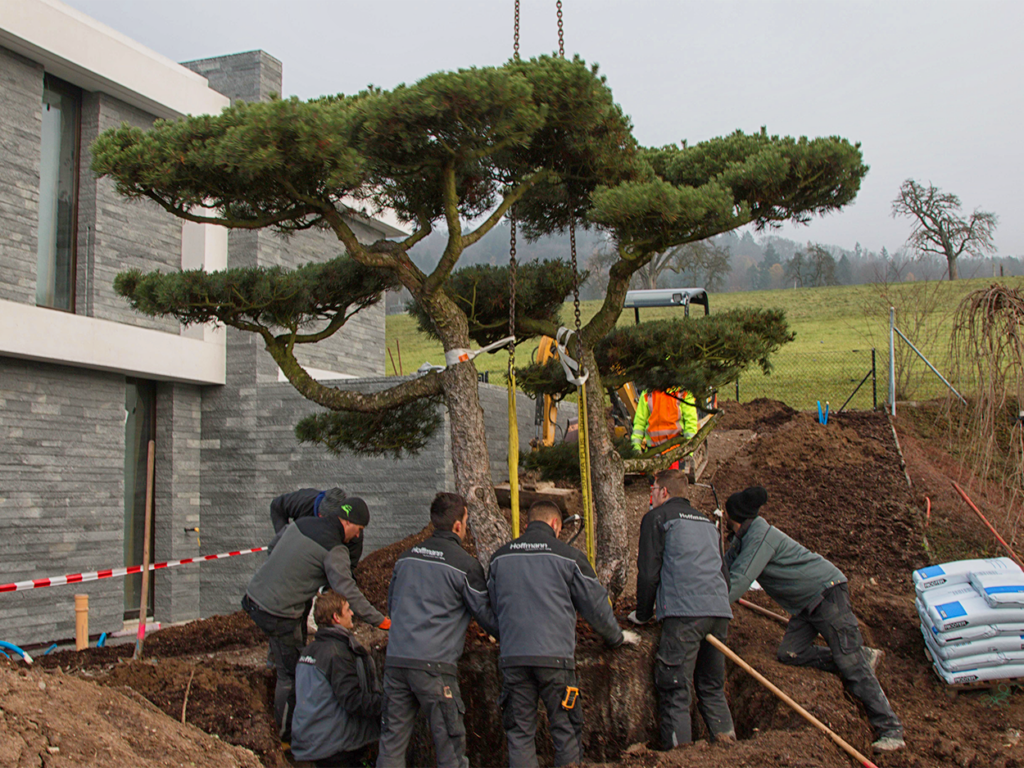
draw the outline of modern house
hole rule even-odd
[[[0,584],[141,563],[148,441],[155,440],[153,559],[166,561],[263,545],[271,533],[268,504],[275,495],[301,487],[341,487],[368,500],[373,518],[366,534],[368,551],[422,528],[435,491],[453,488],[447,428],[422,455],[401,461],[337,456],[297,443],[292,430],[299,417],[317,409],[293,390],[255,336],[230,329],[180,327],[176,321],[139,316],[113,291],[113,278],[120,271],[262,265],[292,266],[337,255],[341,245],[325,232],[304,232],[285,239],[269,231],[241,232],[183,222],[150,203],[128,201],[90,171],[90,145],[100,132],[123,122],[145,127],[157,120],[219,111],[234,99],[257,101],[281,90],[282,64],[262,50],[177,64],[54,0],[0,0],[0,527]],[[73,593],[89,593],[91,632],[113,632],[139,616],[140,579],[133,577],[0,593],[0,640],[30,644],[73,636]],[[257,554],[155,572],[149,614],[158,621],[173,622],[236,610],[248,578],[265,556]],[[383,302],[354,318],[338,335],[305,351],[302,361],[316,377],[343,386],[384,387],[384,311]],[[482,385],[496,475],[505,457],[504,389]],[[365,240],[402,236],[398,223],[366,217],[351,222]],[[534,432],[532,404],[523,396],[519,429],[524,446]]]

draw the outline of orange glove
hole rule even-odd
[[[389,630],[391,625],[391,621],[389,617],[385,617],[384,621],[377,627],[380,629],[385,630]]]

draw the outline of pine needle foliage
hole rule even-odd
[[[379,456],[388,455],[397,460],[405,455],[415,455],[424,449],[433,435],[443,424],[439,398],[424,398],[393,409],[370,414],[339,411],[328,411],[310,415],[301,419],[294,429],[299,443],[313,443],[321,445],[334,455],[339,455],[347,451],[366,456]]]
[[[771,356],[795,337],[790,330],[783,309],[741,309],[707,316],[653,321],[617,328],[597,344],[595,356],[603,384],[614,388],[632,380],[639,389],[665,389],[682,386],[690,391],[699,392],[723,387],[737,378],[744,369],[756,364],[767,374],[771,372]],[[529,394],[561,397],[571,391],[559,363],[550,362],[543,366],[532,364],[517,371],[517,382]]]
[[[576,442],[562,442],[549,446],[543,446],[531,451],[521,452],[520,457],[520,470],[524,472],[532,471],[538,473],[542,481],[566,481],[578,483],[580,478],[579,449]],[[614,440],[614,445],[619,455],[626,459],[635,457],[636,453],[628,436]]]
[[[189,270],[172,273],[128,271],[115,276],[114,289],[137,311],[148,316],[173,316],[186,326],[214,321],[245,330],[256,326],[264,328],[304,328],[318,321],[346,320],[357,312],[375,304],[381,299],[384,291],[398,285],[393,276],[382,270],[362,265],[346,256],[341,256],[324,263],[310,263],[293,270],[277,267],[246,267],[208,273],[202,270]]]

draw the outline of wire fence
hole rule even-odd
[[[748,370],[735,383],[719,391],[719,399],[747,402],[759,398],[778,400],[798,410],[814,409],[819,401],[823,408],[828,402],[833,413],[842,410],[867,410],[876,408],[887,397],[887,351],[878,355],[874,349],[778,354],[773,360],[773,369],[770,375],[765,375],[758,369]]]

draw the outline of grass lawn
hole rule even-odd
[[[744,401],[763,396],[781,400],[799,409],[814,408],[817,400],[828,401],[835,412],[871,367],[871,347],[877,348],[877,402],[884,402],[888,389],[888,306],[874,285],[861,285],[715,294],[710,297],[711,313],[745,307],[776,307],[784,309],[797,338],[775,355],[773,375],[766,377],[757,369],[746,372],[740,378],[740,399]],[[991,277],[940,283],[906,283],[892,287],[899,298],[895,324],[910,335],[912,316],[901,318],[901,302],[909,306],[921,291],[935,291],[934,311],[928,315],[926,325],[937,329],[936,342],[923,344],[922,352],[945,374],[947,370],[948,343],[956,307],[965,294],[991,284]],[[401,369],[408,374],[425,362],[444,364],[442,346],[419,331],[411,315],[391,315],[386,320],[387,372],[393,375],[401,354]],[[909,393],[918,400],[941,395],[946,389],[918,359],[912,367],[915,382]],[[503,383],[508,355],[504,350],[476,358],[478,371],[489,371],[492,383]],[[870,408],[872,402],[870,378],[847,408]],[[667,309],[641,310],[641,321],[679,316],[683,310]],[[517,364],[534,354],[538,342],[532,339],[517,350]],[[598,300],[581,304],[581,317],[584,325],[600,306]],[[572,304],[567,302],[562,311],[563,323],[572,324]],[[634,323],[632,309],[623,311],[619,324]],[[1024,287],[1024,278],[1001,278],[1000,282]],[[735,398],[735,387],[729,387],[719,395],[725,398]]]

